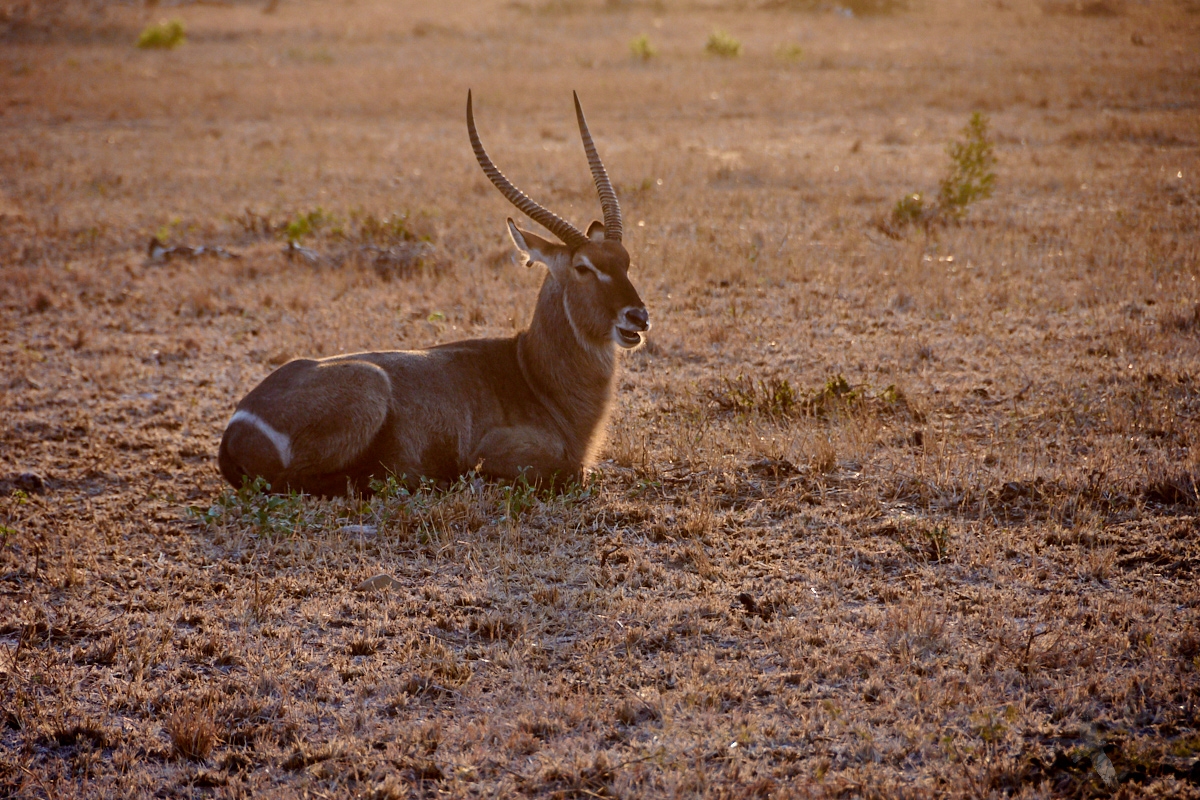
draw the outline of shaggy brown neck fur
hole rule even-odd
[[[608,415],[615,381],[616,363],[615,344],[609,340],[596,344],[579,342],[564,309],[562,286],[549,273],[544,280],[529,328],[517,336],[518,360],[526,380],[555,416],[561,430],[568,440],[572,456],[585,463],[589,461],[600,444],[599,436]]]

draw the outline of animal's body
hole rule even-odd
[[[604,211],[605,223],[593,222],[585,234],[530,200],[499,174],[479,142],[468,95],[468,129],[480,166],[508,199],[563,240],[561,244],[520,229],[508,219],[509,234],[528,264],[545,263],[548,269],[529,328],[512,338],[466,340],[421,350],[372,352],[290,361],[268,376],[240,402],[222,437],[218,460],[223,477],[237,487],[248,477],[262,476],[274,489],[326,495],[367,489],[371,480],[393,476],[409,484],[423,478],[446,482],[473,469],[493,478],[567,482],[581,478],[601,444],[614,389],[618,349],[637,347],[649,325],[646,309],[628,277],[629,257],[621,243],[621,213],[576,99],[578,121]]]

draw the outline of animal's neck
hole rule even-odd
[[[529,328],[518,336],[518,356],[526,379],[561,421],[566,435],[586,461],[600,444],[598,433],[602,431],[607,417],[615,380],[616,362],[615,346],[610,340],[599,343],[581,341],[575,330],[564,301],[563,289],[549,273],[542,286]]]

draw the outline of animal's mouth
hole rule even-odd
[[[640,345],[643,340],[643,333],[644,332],[619,326],[614,326],[614,338],[618,345],[626,349],[631,349]]]

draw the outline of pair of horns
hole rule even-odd
[[[580,248],[590,240],[584,233],[567,221],[535,202],[510,182],[493,163],[480,141],[473,118],[471,90],[468,90],[467,122],[470,141],[479,164],[485,174],[496,187],[514,206],[558,237],[573,250]],[[609,178],[591,137],[577,94],[573,93],[577,118],[583,143],[603,211],[606,240],[620,242],[623,232],[620,208]]]

